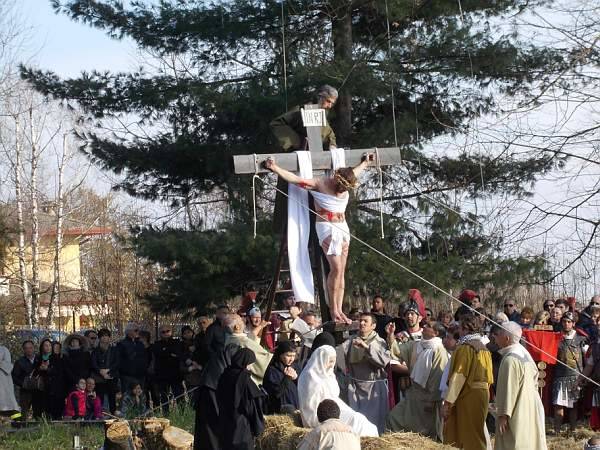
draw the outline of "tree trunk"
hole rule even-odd
[[[131,430],[127,421],[123,420],[109,420],[105,422],[105,433],[104,450],[136,450]]]
[[[32,305],[29,290],[27,269],[25,257],[25,239],[23,213],[23,198],[21,172],[22,158],[21,130],[19,117],[15,115],[15,155],[14,172],[15,196],[17,215],[18,251],[19,271],[20,285],[22,293],[28,327],[32,327]]]
[[[31,324],[36,326],[38,315],[40,285],[39,262],[39,229],[37,180],[39,159],[38,149],[38,145],[32,107],[29,107],[31,150],[31,197],[31,241],[32,263],[31,298]]]
[[[194,440],[194,436],[190,433],[180,428],[169,426],[163,431],[162,436],[166,449],[171,450],[190,450],[193,448]]]
[[[349,74],[352,69],[353,60],[352,49],[353,45],[352,34],[352,2],[345,0],[336,0],[330,3],[336,13],[332,20],[332,38],[334,46],[334,63],[337,68],[341,70],[344,78]],[[351,147],[351,141],[352,127],[351,123],[352,101],[351,92],[347,86],[340,86],[339,96],[335,106],[335,113],[334,128],[336,135],[338,147]]]
[[[54,316],[54,310],[55,304],[58,309],[58,315],[60,318],[60,278],[61,274],[60,267],[60,259],[63,241],[63,221],[64,209],[63,182],[65,162],[67,157],[67,134],[63,134],[63,143],[61,159],[58,166],[57,183],[56,235],[53,270],[53,283],[47,317],[48,326],[51,326]],[[59,329],[61,328],[59,323]]]

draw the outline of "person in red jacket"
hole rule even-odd
[[[86,414],[86,380],[82,378],[78,382],[74,389],[68,396],[66,400],[64,416],[65,419],[84,419]]]

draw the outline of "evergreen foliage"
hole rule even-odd
[[[388,170],[385,183],[393,187],[407,184],[413,193],[391,193],[393,214],[388,225],[391,238],[383,245],[388,253],[400,258],[426,277],[446,286],[482,285],[489,281],[507,284],[523,281],[517,271],[529,282],[540,277],[540,263],[501,258],[502,242],[481,227],[440,207],[458,192],[474,198],[494,194],[526,195],[537,177],[561,162],[550,157],[483,154],[469,151],[441,158],[422,152],[422,144],[442,135],[455,135],[465,130],[474,118],[498,111],[497,95],[528,97],[533,82],[541,83],[568,63],[560,52],[521,41],[518,34],[501,27],[510,16],[543,4],[546,0],[441,0],[437,1],[377,0],[362,2],[343,0],[312,1],[300,0],[275,1],[231,0],[220,2],[165,0],[157,2],[103,0],[52,0],[56,12],[96,28],[116,39],[128,37],[163,63],[154,73],[141,68],[133,73],[90,72],[75,79],[62,79],[52,72],[22,66],[21,75],[39,91],[70,104],[74,101],[86,111],[89,126],[81,135],[84,151],[102,167],[124,176],[118,188],[147,199],[168,199],[175,205],[204,192],[223,188],[236,203],[233,223],[208,233],[147,229],[135,240],[139,253],[167,267],[163,285],[152,302],[160,308],[218,299],[238,292],[241,278],[264,277],[272,264],[273,240],[267,233],[251,243],[242,236],[251,234],[243,192],[248,192],[247,183],[232,174],[230,163],[232,154],[276,151],[267,123],[290,106],[306,103],[312,89],[324,82],[338,87],[341,95],[331,119],[341,144],[358,148],[393,145],[394,141],[390,92],[394,87],[399,145],[403,152],[404,168]],[[385,263],[353,246],[349,280],[358,284],[384,279]],[[106,133],[103,124],[115,117],[135,117],[149,135],[130,132]],[[353,229],[360,235],[374,234],[371,222],[358,214]],[[414,215],[427,213],[432,218],[411,230]],[[414,187],[416,182],[439,201],[432,203]],[[282,11],[285,20],[286,46],[282,45]],[[486,181],[484,192],[481,183],[482,170]],[[282,87],[286,69],[287,91]]]

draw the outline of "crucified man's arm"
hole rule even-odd
[[[356,177],[358,178],[362,172],[369,164],[369,162],[374,161],[376,155],[373,153],[365,153],[362,158],[361,163],[354,167],[353,171]]]
[[[316,189],[317,183],[317,179],[305,179],[298,176],[293,173],[282,168],[278,166],[273,158],[268,158],[264,163],[265,167],[275,173],[286,181],[300,186],[307,189],[311,190]]]

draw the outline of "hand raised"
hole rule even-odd
[[[395,330],[396,328],[394,322],[391,322],[386,325],[385,329],[388,336],[392,336],[395,334]]]

